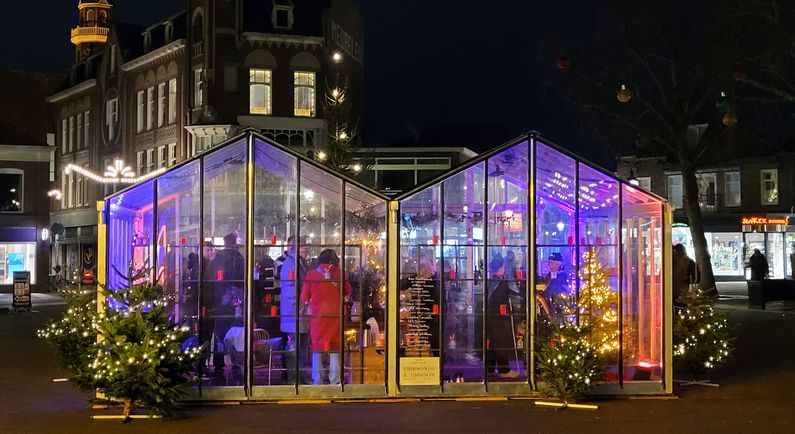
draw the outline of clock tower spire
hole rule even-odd
[[[76,56],[78,62],[84,60],[92,54],[98,45],[106,43],[110,24],[110,10],[112,6],[107,0],[80,0],[78,5],[79,15],[79,22],[77,27],[71,29],[71,36],[70,40],[76,47]]]

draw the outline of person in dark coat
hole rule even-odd
[[[684,245],[678,243],[672,247],[672,274],[673,300],[675,306],[682,306],[682,303],[678,302],[679,297],[688,291],[690,283],[698,283],[696,280],[696,263],[688,256]]]
[[[505,279],[505,262],[502,256],[495,256],[489,263],[490,278],[488,283],[489,289],[487,313],[488,314],[487,323],[488,338],[487,365],[488,373],[496,369],[500,377],[510,379],[519,377],[519,373],[511,369],[509,362],[515,356],[516,346],[514,331],[511,324],[511,317],[513,313],[510,300],[515,293],[509,288],[508,283]]]
[[[749,259],[749,266],[751,270],[751,281],[757,281],[765,279],[769,277],[769,267],[768,262],[766,258],[759,249],[754,249],[752,256]]]

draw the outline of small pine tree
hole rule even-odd
[[[201,347],[196,346],[184,348],[183,344],[188,338],[188,328],[174,325],[169,317],[169,303],[164,297],[160,286],[147,283],[140,283],[116,290],[106,291],[108,299],[103,313],[99,313],[95,328],[102,340],[95,347],[95,352],[88,372],[92,377],[95,388],[107,396],[121,400],[124,404],[124,416],[128,417],[134,403],[140,403],[158,413],[167,414],[174,402],[186,393],[185,386],[194,381],[188,376],[201,352]],[[144,275],[130,277],[130,282],[139,282]]]
[[[328,86],[324,101],[324,115],[328,122],[328,139],[325,147],[316,148],[315,159],[338,172],[354,178],[358,176],[369,165],[368,158],[358,159],[361,161],[353,161],[352,154],[359,149],[359,135],[358,126],[350,120],[350,102],[348,96],[348,88],[347,83],[340,86]]]
[[[93,348],[96,343],[96,335],[95,320],[97,316],[96,295],[96,289],[81,289],[77,287],[67,287],[58,291],[67,303],[67,309],[59,319],[49,321],[46,327],[37,331],[38,337],[46,341],[54,351],[59,365],[70,372],[70,381],[80,390],[84,392],[94,392],[94,385],[88,365],[94,354]]]
[[[685,306],[675,316],[673,327],[674,351],[675,362],[682,362],[691,374],[703,374],[718,365],[724,363],[733,349],[731,334],[725,314],[715,312],[713,308],[713,300],[703,293],[700,289],[694,288],[681,295],[679,299]]]
[[[598,345],[590,340],[591,326],[579,326],[568,322],[555,329],[552,340],[548,345],[542,345],[537,353],[537,362],[540,373],[540,378],[543,382],[542,393],[548,396],[560,399],[565,403],[574,402],[588,393],[594,386],[595,382],[600,378],[601,372],[597,354]]]

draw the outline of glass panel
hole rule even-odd
[[[598,344],[598,353],[605,370],[603,380],[610,382],[618,382],[619,327],[618,318],[619,286],[618,275],[619,261],[618,239],[619,217],[619,186],[616,180],[586,165],[579,163],[578,186],[579,225],[578,230],[579,246],[577,282],[579,286],[578,300],[584,310],[579,319],[580,323],[594,326],[591,342]]]
[[[708,243],[714,274],[717,276],[743,276],[743,270],[741,258],[742,242],[742,233],[705,233]]]
[[[349,304],[345,306],[345,365],[346,371],[345,382],[356,384],[385,384],[385,358],[386,305],[387,299],[385,275],[386,267],[386,201],[374,196],[351,184],[346,184],[345,207],[345,247],[344,268],[352,286],[352,291]]]
[[[351,286],[342,270],[339,257],[342,251],[342,181],[332,174],[301,161],[299,207],[299,236],[308,243],[308,270],[303,282],[299,273],[298,282],[300,289],[300,304],[307,307],[299,312],[299,324],[308,319],[311,345],[311,376],[313,384],[340,384],[342,372],[341,355],[343,298],[350,294]],[[307,341],[299,336],[299,368],[303,369],[309,356]]]
[[[786,236],[786,243],[785,241],[786,253],[785,259],[787,266],[787,276],[791,279],[795,279],[795,255],[795,237],[795,233],[787,233]]]
[[[153,181],[149,181],[111,198],[107,202],[107,207],[109,214],[107,230],[108,240],[108,273],[107,280],[109,289],[117,289],[128,285],[128,278],[131,266],[134,274],[143,271],[149,271],[147,278],[151,278],[152,257],[153,229],[153,208],[154,200]]]
[[[486,290],[486,314],[487,380],[502,381],[513,379],[525,381],[527,377],[525,362],[526,335],[521,330],[526,330],[527,292],[526,278],[529,228],[527,207],[529,154],[527,142],[523,142],[496,155],[488,160],[486,229],[488,270]]]
[[[442,312],[444,320],[444,331],[442,335],[442,349],[445,355],[443,363],[443,379],[453,381],[460,375],[467,382],[482,382],[484,370],[483,343],[483,320],[484,296],[483,273],[485,257],[484,228],[485,164],[481,163],[444,181],[444,205],[443,266],[442,281],[444,286]]]
[[[296,361],[294,344],[296,298],[294,281],[289,279],[290,270],[295,270],[294,235],[296,231],[295,215],[296,209],[297,159],[255,138],[254,159],[255,194],[254,207],[254,294],[251,308],[254,321],[252,337],[253,359],[253,385],[295,384]],[[284,279],[279,279],[280,272],[287,274]],[[285,292],[290,298],[282,298]],[[291,352],[285,353],[287,347]]]
[[[36,284],[36,277],[35,273],[36,269],[36,243],[2,243],[0,246],[0,284],[13,285],[13,273],[16,271],[30,271],[30,284]]]
[[[199,264],[201,239],[199,234],[200,210],[200,175],[198,162],[194,162],[176,170],[166,173],[157,179],[157,223],[158,227],[156,240],[158,272],[157,278],[173,308],[172,321],[178,324],[188,326],[190,330],[190,336],[186,342],[189,347],[199,345]]]
[[[401,201],[401,230],[400,253],[401,257],[399,309],[400,313],[399,335],[401,348],[401,356],[412,357],[438,357],[440,348],[439,312],[440,290],[437,258],[440,254],[440,185],[435,185]]]
[[[662,331],[663,271],[662,248],[662,205],[658,200],[627,185],[623,185],[622,210],[622,262],[621,266],[622,280],[622,343],[624,370],[623,375],[624,381],[660,381],[662,373]]]
[[[765,233],[744,233],[745,242],[743,252],[744,250],[744,264],[749,264],[750,257],[754,252],[754,250],[759,249],[762,254],[767,254],[765,240]],[[746,266],[745,273],[746,280],[751,280],[751,271],[750,267]]]
[[[246,139],[216,150],[204,157],[203,190],[203,257],[204,277],[201,300],[202,324],[202,340],[210,343],[212,366],[209,384],[216,386],[239,386],[243,384],[243,373],[246,367],[245,356],[245,331],[244,318],[246,294],[244,275],[245,266],[246,214]]]
[[[784,247],[784,240],[783,233],[775,233],[769,232],[767,235],[767,244],[766,255],[769,266],[769,278],[776,279],[783,279],[784,277],[785,269],[783,261]]]
[[[536,176],[536,259],[537,269],[536,299],[538,303],[536,314],[536,331],[538,342],[542,345],[550,341],[552,330],[557,325],[562,324],[566,318],[563,297],[571,297],[575,289],[577,254],[575,247],[575,210],[576,167],[573,159],[540,142],[536,142]]]

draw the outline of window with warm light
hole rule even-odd
[[[315,96],[316,85],[315,81],[316,75],[314,72],[294,72],[294,116],[311,117],[315,116],[315,109],[316,105]]]
[[[272,70],[264,69],[251,68],[249,71],[250,83],[250,113],[255,114],[261,114],[268,115],[272,114],[272,88],[271,84],[272,76]]]
[[[761,183],[761,205],[773,205],[778,204],[778,173],[777,169],[765,169],[760,171]]]

